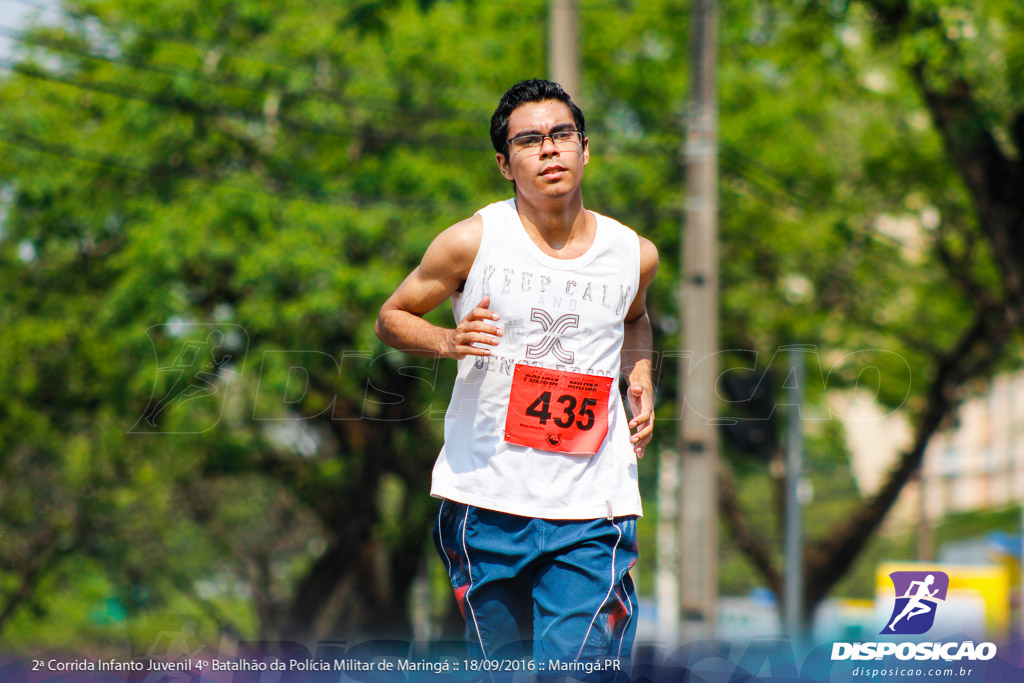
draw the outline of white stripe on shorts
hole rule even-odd
[[[592,619],[585,635],[579,651],[574,661],[578,661],[581,655],[594,624],[601,611],[614,591],[615,583],[615,558],[617,549],[622,537],[622,530],[618,524],[612,523],[618,532],[618,537],[612,553],[610,586],[605,598],[599,607]]]
[[[464,516],[462,534],[462,544],[467,563],[470,583],[465,594],[465,599],[470,611],[480,644],[483,655],[487,659],[486,649],[481,634],[474,610],[470,600],[470,595],[473,586],[472,567],[465,539],[467,521],[470,507],[466,505],[466,512]]]

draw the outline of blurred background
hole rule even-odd
[[[438,504],[427,495],[455,364],[391,353],[372,334],[376,312],[439,231],[511,191],[496,169],[487,133],[490,113],[511,83],[551,74],[550,3],[540,0],[377,0],[277,3],[252,0],[0,0],[0,642],[7,653],[69,647],[106,654],[168,634],[191,642],[458,637],[462,623],[428,536]],[[782,510],[789,344],[808,344],[801,410],[802,626],[820,639],[872,638],[890,611],[893,567],[943,567],[951,575],[950,624],[995,640],[1021,628],[1019,559],[1024,478],[1024,375],[1020,374],[1024,300],[1024,5],[1015,0],[734,0],[719,8],[717,39],[720,296],[720,460],[713,633],[733,640],[779,633],[784,585]],[[628,224],[660,247],[661,269],[650,295],[659,397],[657,435],[639,469],[646,506],[636,578],[643,601],[642,642],[663,640],[658,617],[678,608],[659,592],[659,528],[673,527],[672,487],[658,477],[674,451],[682,412],[678,382],[680,256],[685,214],[684,162],[694,13],[688,0],[577,0],[579,86],[592,154],[584,188],[586,206]],[[451,325],[447,305],[430,318]]]

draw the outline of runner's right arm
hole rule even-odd
[[[392,347],[415,355],[438,356],[460,359],[468,355],[490,356],[490,350],[479,345],[497,345],[502,332],[494,323],[499,315],[489,309],[490,302],[487,296],[453,329],[438,327],[422,317],[441,304],[464,285],[481,244],[483,225],[480,215],[475,215],[448,228],[433,240],[419,265],[402,283],[381,308],[375,329],[379,338]]]

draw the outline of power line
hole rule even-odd
[[[275,89],[227,76],[217,78],[200,72],[179,70],[150,62],[128,61],[93,51],[72,47],[68,42],[34,36],[29,32],[12,30],[12,27],[0,27],[0,33],[15,41],[39,46],[48,49],[108,63],[126,68],[143,70],[168,76],[240,89],[255,93],[300,101],[313,99],[362,110],[383,111],[419,122],[428,117],[449,121],[456,119],[470,125],[477,125],[488,117],[487,113],[472,105],[468,107],[455,105],[441,109],[420,106],[414,111],[394,107],[392,104],[363,97],[356,99],[320,88],[299,89],[285,88]],[[143,30],[133,24],[118,24],[81,11],[70,10],[62,11],[28,0],[0,0],[30,7],[80,21],[94,21],[107,29],[127,31],[147,38],[185,45],[195,50],[218,50],[225,56],[283,69],[308,68],[309,64],[289,65],[238,55],[219,46],[198,45],[192,35],[187,38]],[[472,118],[458,114],[459,110],[480,112]],[[477,149],[458,144],[465,149]]]
[[[172,43],[185,46],[197,51],[217,51],[224,57],[245,62],[249,62],[290,72],[307,69],[310,65],[280,60],[278,55],[272,55],[279,60],[274,61],[253,56],[240,54],[236,51],[225,49],[223,45],[204,44],[196,41],[196,37],[188,34],[157,32],[145,29],[134,23],[121,21],[117,22],[101,18],[97,15],[71,9],[60,10],[27,0],[0,0],[33,8],[79,21],[92,21],[97,23],[107,31],[127,33],[156,42]],[[303,91],[281,92],[295,97],[324,99],[328,101],[345,101],[338,93],[314,87]],[[390,109],[390,103],[362,97],[360,106],[368,108],[379,108]],[[451,111],[429,110],[431,116],[451,118]],[[455,107],[469,111],[478,111],[471,105]]]
[[[202,180],[212,188],[222,188],[235,192],[246,194],[257,193],[274,199],[328,206],[361,207],[389,207],[404,210],[411,209],[453,213],[468,210],[467,204],[445,201],[403,200],[386,197],[367,197],[362,195],[333,193],[315,194],[301,191],[273,190],[262,187],[243,186],[184,169],[176,169],[171,172],[185,178]],[[0,129],[0,143],[62,159],[99,166],[122,173],[164,180],[167,175],[166,171],[139,165],[114,155],[83,151],[70,146],[46,141],[20,131]],[[620,216],[643,215],[650,219],[679,219],[679,209],[664,207],[652,207],[644,209],[617,207],[608,207],[608,211]],[[895,260],[884,258],[876,252],[866,252],[891,265],[899,265]],[[11,162],[13,158],[7,157],[0,164]],[[766,205],[777,208],[774,203],[765,201]],[[865,229],[859,230],[864,233],[876,236]],[[28,169],[37,170],[34,166]]]
[[[260,125],[271,125],[275,123],[301,132],[338,137],[363,139],[374,136],[375,131],[365,129],[361,130],[316,124],[288,116],[280,116],[274,121],[268,121],[263,115],[235,107],[209,106],[189,98],[138,92],[113,83],[105,82],[85,82],[66,76],[60,76],[7,60],[0,59],[0,67],[27,77],[56,83],[126,99],[140,101],[153,106],[174,109],[183,113],[216,117],[222,116]],[[482,143],[473,145],[468,137],[442,138],[437,136],[409,137],[401,133],[379,136],[383,141],[403,144],[414,147],[430,147],[434,149],[456,148],[471,151],[482,151],[490,148]]]
[[[198,172],[185,169],[176,169],[170,174],[203,181],[213,188],[221,187],[246,194],[258,193],[272,198],[332,206],[362,207],[379,206],[389,206],[397,208],[465,210],[466,204],[451,202],[431,202],[412,199],[406,200],[378,197],[367,197],[355,194],[336,194],[326,193],[317,195],[233,184],[222,179],[215,179]],[[20,131],[0,128],[0,143],[63,159],[94,165],[128,174],[156,179],[166,179],[168,174],[165,170],[140,165],[111,154],[100,154],[76,149],[70,146],[46,141]],[[4,159],[0,164],[7,163],[8,159]]]
[[[44,47],[56,51],[96,60],[130,69],[142,70],[168,76],[228,87],[232,87],[267,96],[289,97],[296,100],[319,99],[355,109],[367,109],[363,102],[335,95],[327,96],[323,93],[291,90],[279,91],[242,82],[229,78],[215,78],[195,72],[184,72],[145,62],[129,62],[98,53],[77,49],[58,41],[41,39],[19,31],[13,31],[8,27],[0,26],[0,35],[5,35],[16,41]],[[411,110],[372,104],[370,108],[377,111],[383,111],[418,122],[426,118],[452,119],[448,113],[426,109]],[[427,140],[431,143],[473,150],[484,149],[487,144],[467,145],[461,142],[453,143],[452,139],[460,140],[464,138],[441,138],[436,136]],[[633,145],[625,147],[628,153],[658,156],[661,152]],[[89,84],[79,81],[74,81],[66,77],[61,82],[91,89]],[[124,96],[127,91],[123,89],[113,91],[101,83],[106,94]],[[335,130],[330,133],[349,136],[362,134],[357,132]],[[38,70],[32,70],[25,75],[46,78]],[[244,112],[249,117],[258,116],[251,112]],[[482,116],[472,124],[477,124],[486,117]],[[16,70],[6,62],[6,69]],[[466,117],[462,122],[471,123]]]
[[[791,187],[789,183],[782,180],[778,173],[746,155],[735,147],[723,142],[720,147],[723,152],[722,159],[724,168],[761,191],[766,197],[786,199],[806,210],[819,211],[825,208],[823,204]],[[870,238],[880,240],[902,250],[919,254],[919,250],[890,235],[858,226],[850,226],[850,229]],[[888,264],[897,264],[896,260],[884,257],[876,252],[868,252]],[[759,197],[761,202],[777,210],[776,204]],[[752,169],[760,172],[760,178],[747,170]]]
[[[0,0],[79,21],[94,21],[108,31],[130,33],[150,40],[168,42],[186,46],[194,50],[217,51],[228,58],[260,64],[289,72],[308,68],[309,65],[281,59],[279,55],[274,54],[272,60],[246,55],[226,49],[222,46],[197,42],[195,35],[152,31],[130,22],[102,19],[95,14],[68,8],[59,9],[29,0]],[[358,103],[335,92],[315,87],[304,90],[282,89],[280,95],[297,99],[314,99],[345,104],[349,106],[397,113],[390,103],[362,97]],[[450,120],[455,117],[455,111],[477,112],[481,110],[470,104],[441,109],[422,108],[414,115]],[[277,94],[264,88],[232,79],[225,79],[222,84],[268,94]],[[594,2],[580,8],[585,11],[602,10],[601,6],[622,8],[619,0],[607,0],[603,2]],[[135,65],[108,57],[92,53],[81,55],[104,60],[130,67]],[[629,13],[648,13],[645,6],[628,8]],[[191,78],[202,78],[197,74],[174,72],[176,76]],[[492,0],[492,4],[508,6],[503,0]],[[468,123],[475,123],[479,120],[475,117],[462,119]],[[535,8],[539,11],[545,7],[541,1]],[[13,40],[28,42],[17,37],[9,36]],[[662,12],[648,12],[661,17]],[[209,82],[218,83],[218,79],[209,79]],[[50,45],[52,49],[62,49]]]
[[[247,123],[265,124],[264,120],[244,110],[205,106],[194,101],[177,98],[162,98],[136,92],[111,83],[87,83],[63,76],[58,76],[25,66],[0,59],[0,67],[28,77],[35,78],[114,96],[143,102],[149,105],[174,109],[186,113],[210,116],[229,116]],[[770,200],[783,196],[806,209],[820,210],[821,206],[811,198],[800,193],[781,181],[773,171],[762,166],[759,170],[773,181],[774,188],[747,170],[758,167],[756,163],[746,158],[744,154],[730,145],[722,144],[724,165],[737,176],[764,192],[767,199],[761,199],[765,204],[777,209],[776,203]],[[280,124],[308,133],[357,138],[365,137],[365,132],[339,128],[318,126],[281,117]],[[461,138],[456,141],[444,138],[401,138],[403,143],[418,146],[457,148],[475,151],[484,150],[484,145],[467,145]],[[678,215],[678,210],[666,208],[628,210],[623,213],[645,215],[650,218],[670,218]],[[853,228],[873,238],[878,238],[905,249],[909,247],[893,237],[863,228]],[[729,164],[729,156],[740,161]]]
[[[149,62],[124,60],[100,53],[74,47],[67,41],[41,37],[26,31],[15,30],[11,27],[0,25],[0,34],[13,41],[41,47],[58,52],[77,56],[125,68],[138,70],[220,86],[234,88],[270,97],[280,97],[297,101],[314,100],[345,106],[355,109],[389,113],[396,116],[402,116],[421,121],[425,117],[449,121],[456,118],[468,124],[479,125],[485,116],[484,112],[473,118],[457,116],[455,111],[424,108],[414,110],[398,108],[370,100],[360,101],[321,89],[298,90],[294,89],[276,89],[258,85],[225,75],[215,77],[201,72],[180,70]]]
[[[327,97],[322,93],[299,91],[277,91],[226,78],[220,79],[193,72],[184,72],[149,63],[124,61],[105,55],[73,48],[65,44],[30,36],[23,32],[11,31],[9,27],[0,26],[0,33],[14,40],[127,68],[147,71],[168,76],[229,87],[233,87],[268,96],[290,97],[297,100],[316,98],[358,109],[365,109],[364,104],[353,99],[334,95]],[[167,103],[120,87],[102,83],[88,83],[62,77],[60,82],[77,87],[102,91],[107,94],[135,99],[145,98],[157,106],[172,106]],[[450,121],[448,114],[434,110],[410,110],[373,104],[372,109],[379,111],[384,111],[419,122],[426,118],[442,118]],[[478,145],[465,145],[463,137],[449,138],[434,136],[430,138],[421,138],[430,144],[472,150],[489,149],[485,142]],[[361,131],[333,129],[319,130],[302,122],[289,118],[285,124],[305,130],[349,137],[363,135]],[[14,66],[12,62],[0,60],[0,66],[27,76],[52,80],[50,76],[22,65]],[[625,147],[628,153],[658,156],[661,152],[633,145]],[[259,123],[262,114],[236,109],[227,111],[240,112]],[[461,120],[469,124],[469,118]]]
[[[187,113],[215,116],[230,116],[248,123],[266,124],[261,114],[237,108],[203,106],[191,99],[144,94],[109,83],[90,83],[44,73],[38,70],[0,60],[0,66],[29,77],[57,82],[71,86],[144,102],[150,105],[175,109]],[[133,69],[141,69],[173,77],[182,77],[196,81],[237,88],[267,95],[278,94],[274,91],[231,79],[218,79],[192,72],[188,73],[152,64],[126,62],[107,56],[29,37],[24,32],[12,32],[0,26],[0,32],[15,39]],[[736,175],[764,191],[771,197],[778,197],[780,193],[806,208],[820,209],[821,205],[779,179],[776,173],[759,165],[734,147],[723,143],[722,148],[726,155],[741,159],[739,164],[724,164]],[[278,122],[287,127],[305,132],[351,138],[364,137],[366,132],[334,126],[324,126],[288,117],[281,117]],[[318,98],[354,107],[377,106],[366,101],[356,104],[353,100],[341,97],[334,93],[312,90],[308,91],[281,91],[281,95],[299,99]],[[464,137],[452,139],[433,136],[417,139],[421,144],[478,151],[485,149],[485,145],[467,145]],[[89,15],[79,12],[64,13],[24,0],[5,0],[80,19],[97,19]],[[908,247],[891,236],[863,229],[868,235],[894,243],[902,248]],[[655,209],[650,212],[643,210],[639,212],[654,217],[675,215],[676,209]],[[774,183],[774,189],[748,171],[752,168],[760,171]],[[394,114],[421,117],[429,112],[418,111],[414,113],[388,108]],[[632,150],[647,155],[658,155],[657,150]],[[416,138],[400,138],[406,145]],[[190,41],[181,41],[194,48],[195,44]],[[776,208],[773,202],[764,202]]]
[[[298,100],[315,99],[357,108],[367,108],[385,111],[397,116],[451,118],[453,111],[420,110],[413,113],[366,99],[356,101],[322,89],[296,90],[282,89],[278,91],[228,77],[215,78],[198,72],[186,72],[151,63],[125,61],[91,51],[76,49],[65,43],[42,39],[0,27],[0,33],[15,40],[131,69],[136,69],[226,87],[232,87],[268,96],[277,95]],[[39,71],[1,62],[0,66],[33,78],[39,78],[106,94],[145,102],[150,105],[176,109],[187,113],[238,118],[248,123],[266,123],[260,114],[237,108],[203,106],[191,99],[144,94],[107,83],[87,83],[69,78],[43,74]],[[822,205],[779,179],[778,174],[759,165],[734,147],[722,144],[725,154],[741,160],[736,164],[724,164],[738,177],[751,183],[773,199],[781,194],[805,208],[820,209]],[[193,49],[222,50],[220,46],[198,45],[194,36],[183,37],[144,30],[133,24],[111,22],[85,12],[70,10],[62,11],[26,0],[5,0],[10,2],[78,20],[91,20],[108,29],[126,31],[148,38],[183,44]],[[279,121],[282,125],[299,131],[350,138],[363,137],[366,131],[315,124],[289,117],[281,117]],[[485,145],[466,145],[463,138],[450,139],[434,136],[418,140],[423,144],[481,151]],[[223,54],[234,58],[289,70],[296,66],[244,56],[224,50]],[[889,241],[903,248],[907,246],[890,236],[861,228],[867,235]],[[642,212],[653,217],[676,215],[677,209],[656,209]],[[771,188],[764,180],[756,177],[749,169],[757,170],[775,186]],[[643,154],[657,155],[657,151],[643,150]],[[775,202],[761,200],[776,209]],[[582,9],[597,9],[591,4]],[[407,145],[412,139],[401,138]]]
[[[390,197],[369,197],[352,193],[347,194],[333,193],[313,194],[301,191],[273,190],[262,187],[244,186],[226,181],[222,178],[212,178],[197,171],[181,168],[167,171],[165,166],[158,167],[144,166],[110,154],[102,154],[76,149],[71,146],[42,140],[24,132],[0,127],[0,144],[45,154],[54,157],[103,167],[126,174],[163,180],[172,175],[204,181],[212,188],[220,187],[245,194],[257,193],[276,199],[331,206],[360,207],[387,207],[453,213],[472,210],[467,203],[450,201],[427,201],[419,199],[402,199]],[[619,215],[645,215],[650,218],[666,218],[675,216],[679,213],[675,209],[654,207],[643,209],[629,209],[611,206],[607,209]],[[9,159],[3,159],[0,164],[6,163]]]

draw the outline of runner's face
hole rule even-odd
[[[502,173],[507,179],[516,181],[517,194],[541,198],[554,198],[564,196],[579,190],[582,181],[583,169],[589,161],[589,148],[585,137],[582,145],[576,143],[556,145],[550,138],[545,138],[541,146],[518,150],[510,147],[508,162],[502,153],[495,156]],[[549,134],[561,130],[575,130],[576,126],[570,110],[566,104],[556,100],[545,100],[538,102],[530,102],[517,107],[509,117],[508,140],[526,134]]]

